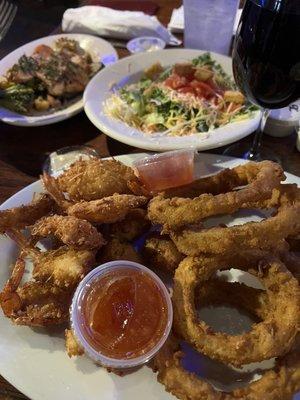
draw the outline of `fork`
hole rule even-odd
[[[9,1],[7,0],[1,0],[0,3],[0,42],[4,38],[8,31],[13,21],[17,11],[17,6]]]

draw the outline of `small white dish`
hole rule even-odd
[[[291,135],[299,125],[300,117],[300,100],[294,102],[287,107],[280,109],[271,110],[264,129],[264,133],[268,134],[269,136],[276,137],[285,137]]]
[[[37,39],[18,48],[9,54],[0,61],[0,76],[5,75],[6,71],[14,65],[23,54],[31,55],[36,47],[41,44],[49,45],[50,47],[58,38],[67,37],[78,41],[81,47],[89,52],[94,62],[105,62],[108,58],[117,60],[118,56],[114,48],[106,41],[100,38],[91,35],[83,34],[58,34]],[[40,126],[52,124],[69,118],[78,113],[83,109],[83,105],[82,94],[65,108],[59,110],[33,116],[28,116],[0,107],[0,120],[11,125],[22,126]]]
[[[143,37],[134,38],[127,43],[127,48],[129,52],[134,54],[137,53],[147,52],[151,52],[164,49],[166,45],[166,42],[161,39],[157,37],[147,36]]]
[[[228,145],[250,134],[255,131],[259,124],[261,116],[261,111],[254,112],[251,118],[238,122],[231,123],[211,131],[204,134],[195,134],[187,136],[166,136],[160,133],[148,135],[123,123],[111,117],[104,112],[104,104],[111,95],[114,88],[118,89],[127,84],[138,82],[144,70],[159,61],[164,68],[179,62],[184,62],[192,59],[206,52],[201,50],[183,49],[166,49],[160,51],[140,53],[123,59],[97,73],[89,83],[86,88],[84,94],[84,108],[88,117],[97,128],[109,136],[128,145],[144,149],[155,151],[166,151],[187,148],[194,148],[202,151]],[[232,76],[232,61],[229,57],[211,52],[212,58],[218,62],[222,66],[226,73]]]

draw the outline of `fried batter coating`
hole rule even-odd
[[[142,259],[140,255],[139,255],[131,244],[127,242],[119,240],[118,238],[111,238],[103,249],[101,255],[101,262],[103,263],[111,261],[121,260],[125,260],[140,263],[142,263]]]
[[[9,232],[9,236],[20,246],[23,252],[33,263],[33,268],[32,275],[35,280],[42,282],[49,282],[63,288],[73,288],[90,270],[95,264],[95,258],[96,250],[75,249],[64,246],[57,249],[42,252],[32,245],[20,232],[15,230]]]
[[[99,199],[110,196],[116,193],[123,194],[129,194],[131,192],[127,185],[127,181],[133,180],[135,177],[133,169],[115,160],[101,160],[96,158],[92,158],[88,160],[80,160],[71,165],[70,168],[57,178],[57,180],[60,190],[68,194],[70,199],[76,201],[84,200],[87,201]]]
[[[70,216],[51,215],[51,216],[45,217],[37,221],[30,229],[33,236],[42,237],[46,237],[52,234],[65,244],[72,247],[84,249],[97,249],[103,246],[106,242],[100,232],[87,221]]]
[[[25,263],[23,259],[19,258],[16,263],[11,277],[0,294],[0,304],[5,315],[11,319],[17,324],[21,325],[38,326],[46,326],[60,324],[68,320],[69,312],[69,308],[73,292],[62,289],[47,282],[42,283],[38,282],[30,281],[19,287],[25,268]]]
[[[115,194],[112,196],[88,202],[79,202],[68,208],[67,212],[70,215],[76,216],[78,218],[85,219],[90,222],[99,224],[106,223],[114,223],[123,220],[131,210],[145,205],[148,201],[146,197],[140,196],[121,194]]]
[[[260,361],[282,355],[288,352],[292,346],[299,328],[300,302],[300,288],[297,280],[280,260],[265,252],[242,252],[244,253],[211,257],[188,257],[183,260],[175,272],[173,297],[174,313],[174,329],[194,346],[197,350],[214,359],[231,364],[238,367],[247,363]],[[219,269],[223,270],[228,268],[228,266],[241,269],[249,272],[258,278],[265,287],[268,298],[268,302],[272,305],[263,321],[253,325],[251,331],[237,335],[230,335],[214,331],[203,321],[197,321],[195,306],[195,289],[199,286],[204,286],[207,280]]]
[[[215,227],[208,229],[202,229],[197,227],[185,229],[177,232],[170,232],[170,236],[176,245],[179,251],[186,255],[195,256],[202,253],[209,254],[224,254],[228,252],[238,252],[242,249],[260,249],[265,250],[273,248],[276,243],[289,236],[297,234],[300,230],[300,202],[288,207],[288,206],[280,208],[277,214],[260,222],[249,222],[242,225],[238,225],[230,227]]]
[[[155,357],[153,364],[153,370],[158,371],[157,380],[165,386],[166,391],[171,393],[181,400],[201,399],[210,400],[291,400],[293,396],[300,388],[300,337],[297,341],[293,350],[284,357],[277,360],[276,367],[271,370],[266,371],[259,380],[249,383],[246,387],[233,390],[232,392],[226,393],[215,390],[211,384],[184,369],[181,363],[184,354],[181,350],[179,342],[174,336],[171,336],[163,347]]]
[[[166,390],[174,395],[179,399],[186,400],[194,399],[221,400],[291,400],[293,396],[300,388],[300,335],[298,334],[295,344],[290,352],[281,359],[277,359],[276,367],[265,372],[261,379],[251,383],[242,388],[238,388],[229,393],[223,393],[214,389],[212,385],[193,374],[187,371],[182,367],[181,360],[184,354],[180,350],[180,345],[178,340],[172,335],[162,349],[154,358],[153,367],[158,373],[157,380],[164,385]],[[214,280],[208,280],[205,285],[198,286],[197,300],[203,304],[219,302],[232,304],[241,307],[262,320],[267,316],[269,311],[272,307],[272,303],[268,302],[265,291],[251,288],[239,283],[232,283]]]
[[[51,250],[44,252],[35,253],[34,256],[31,251],[28,257],[32,258],[34,264],[33,271],[33,278],[38,281],[43,282],[50,282],[53,284],[63,288],[74,288],[80,281],[91,269],[95,264],[95,251],[91,250],[81,250],[64,247],[62,247],[55,250]]]
[[[147,218],[147,212],[143,209],[137,208],[139,209],[134,209],[128,212],[127,216],[121,221],[113,224],[109,225],[109,232],[111,236],[123,240],[131,241],[137,238],[147,231],[150,227],[150,222]]]
[[[52,196],[56,203],[70,215],[96,224],[113,223],[123,220],[129,212],[131,210],[145,205],[148,201],[147,197],[124,194],[117,194],[97,200],[87,201],[81,201],[77,203],[73,203],[66,199],[63,194],[59,189],[55,179],[47,174],[45,172],[42,178],[44,186],[50,195]]]
[[[174,244],[168,236],[162,236],[158,234],[147,239],[144,246],[143,250],[143,254],[146,260],[149,267],[154,267],[163,270],[174,272],[175,270],[183,259],[184,255],[179,252]]]
[[[16,229],[22,229],[32,224],[37,220],[53,211],[55,204],[53,200],[50,196],[46,194],[42,194],[35,198],[31,203],[10,209],[0,211],[0,233],[4,233],[8,230],[13,228]]]
[[[67,353],[70,358],[74,356],[79,356],[84,354],[84,350],[75,337],[75,336],[72,330],[70,329],[66,329],[65,331],[66,349]]]
[[[232,169],[233,178],[239,177],[238,186],[247,185],[239,190],[232,191],[215,195],[206,193],[194,198],[180,198],[175,197],[170,199],[165,198],[161,195],[154,197],[150,202],[148,208],[148,216],[151,221],[158,224],[162,224],[166,231],[170,229],[175,230],[185,225],[198,222],[202,219],[210,216],[233,213],[243,207],[243,204],[265,200],[271,197],[273,189],[279,186],[281,181],[285,179],[283,171],[280,166],[270,161],[265,161],[258,163],[250,162]]]

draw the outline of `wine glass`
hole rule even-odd
[[[255,134],[254,140],[251,149],[245,144],[235,144],[226,149],[224,154],[250,160],[277,159],[272,151],[261,147],[263,131],[270,109],[283,108],[299,98],[300,86],[300,4],[299,0],[246,0],[236,35],[233,52],[233,70],[236,83],[250,102],[262,108],[262,116],[260,125]]]

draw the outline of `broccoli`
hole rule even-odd
[[[7,108],[20,113],[26,113],[32,108],[35,96],[33,88],[27,86],[22,84],[14,84],[3,90],[0,90],[0,106]]]

